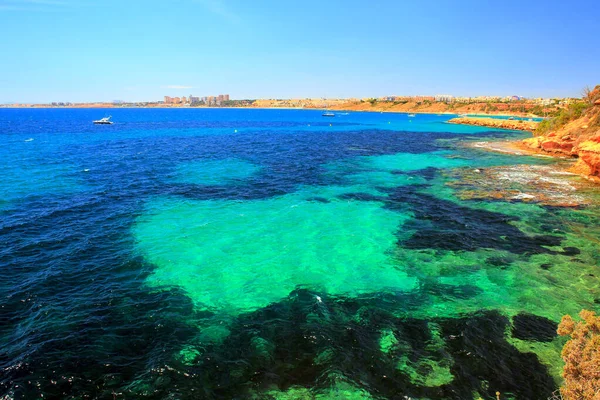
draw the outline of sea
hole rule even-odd
[[[561,350],[567,339],[555,334],[562,315],[600,309],[600,191],[557,167],[560,162],[549,158],[488,151],[486,143],[522,139],[530,133],[448,124],[451,115],[350,112],[338,112],[330,119],[315,110],[208,109],[0,109],[0,399],[548,399],[561,386]],[[114,125],[92,125],[92,121],[111,114]]]

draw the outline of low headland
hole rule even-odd
[[[472,125],[495,128],[517,130],[532,131],[536,130],[539,123],[538,121],[533,121],[518,119],[519,120],[511,119],[503,119],[480,117],[460,117],[458,118],[454,118],[448,121],[447,123]]]

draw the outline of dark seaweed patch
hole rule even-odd
[[[563,250],[562,254],[561,252],[560,254],[568,256],[572,256],[579,255],[581,252],[578,248],[574,247],[564,247]]]
[[[486,312],[459,319],[450,319],[441,324],[446,341],[448,350],[452,355],[455,362],[452,371],[457,378],[453,383],[460,387],[478,387],[477,378],[486,380],[489,384],[488,389],[478,388],[480,392],[487,392],[487,396],[492,399],[495,395],[495,391],[501,392],[503,396],[521,399],[546,399],[550,397],[555,386],[554,382],[548,374],[546,367],[542,365],[533,353],[520,353],[504,340],[504,332],[509,319],[496,312]],[[463,391],[462,398],[470,398],[469,394]],[[447,398],[461,398],[455,395]]]
[[[519,398],[546,399],[556,387],[545,367],[539,362],[534,354],[522,354],[509,344],[504,335],[508,319],[495,312],[486,312],[469,315],[456,319],[439,319],[429,320],[394,317],[393,311],[403,307],[407,299],[403,297],[368,297],[360,299],[340,299],[302,289],[294,291],[287,299],[257,311],[238,317],[231,327],[231,333],[223,344],[207,348],[197,366],[190,368],[187,385],[198,388],[196,395],[205,398],[242,398],[254,396],[274,388],[284,391],[295,385],[322,391],[339,381],[345,381],[384,398],[401,398],[462,399],[471,397],[475,391],[492,399],[496,390]],[[426,386],[425,381],[415,380],[411,372],[397,368],[402,358],[411,370],[424,376],[432,372],[431,361],[446,366],[455,378],[436,386]],[[397,341],[387,352],[381,351],[380,342],[384,330],[392,332]],[[176,379],[175,373],[170,373],[171,379]]]
[[[95,293],[87,288],[80,288],[95,299],[93,305],[81,305],[71,311],[71,315],[58,326],[53,326],[62,315],[55,311],[44,318],[33,333],[21,339],[21,343],[5,347],[6,353],[0,353],[0,365],[5,372],[0,377],[0,394],[12,393],[15,399],[45,398],[56,399],[89,397],[101,399],[132,398],[161,399],[171,389],[157,386],[142,393],[132,391],[131,384],[168,363],[171,352],[197,336],[197,321],[210,315],[194,314],[192,302],[185,294],[178,290],[146,292],[141,290],[133,290],[124,295],[118,295],[122,288],[113,287],[105,293]],[[51,309],[68,301],[67,296],[56,296],[54,306],[45,306]],[[121,267],[138,272],[142,269],[139,263],[133,262]],[[177,378],[154,376],[155,384],[165,383],[166,378],[174,381],[177,385]],[[60,286],[55,282],[51,282],[47,289]],[[8,355],[19,362],[13,363],[8,361]],[[71,319],[79,320],[83,314],[87,318],[75,322]]]
[[[544,246],[559,246],[562,240],[560,237],[548,235],[528,236],[509,223],[517,218],[494,212],[466,207],[419,192],[417,186],[396,188],[391,190],[386,204],[388,208],[405,211],[409,210],[413,212],[414,218],[406,223],[402,229],[415,231],[410,238],[401,240],[398,245],[411,249],[435,249],[459,251],[459,250],[472,251],[483,248],[509,251],[516,254],[535,254],[539,253],[558,254],[554,251],[550,250]]]
[[[522,340],[546,342],[552,341],[557,335],[558,324],[544,317],[524,313],[520,313],[513,318],[512,336]]]

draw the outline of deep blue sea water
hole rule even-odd
[[[467,142],[525,137],[523,133],[447,124],[449,116],[364,113],[337,114],[335,118],[323,118],[320,111],[221,109],[0,109],[0,399],[63,398],[229,399],[234,398],[384,398],[447,399],[494,398],[497,390],[507,399],[547,399],[560,383],[560,350],[565,341],[553,333],[562,314],[598,308],[600,248],[585,238],[597,237],[599,217],[596,202],[574,208],[552,207],[528,201],[460,197],[456,191],[456,173],[514,165],[549,166],[551,160],[489,152],[462,145]],[[96,127],[90,123],[110,112],[116,124]],[[476,192],[478,182],[460,182]]]

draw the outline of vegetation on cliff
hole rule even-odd
[[[582,117],[589,111],[594,109],[596,102],[600,100],[600,84],[593,90],[588,88],[584,89],[581,101],[570,104],[567,107],[560,110],[551,118],[544,120],[538,127],[536,131],[536,135],[540,135],[563,128],[570,122],[574,121]],[[599,125],[600,121],[597,117],[594,122]]]
[[[591,399],[600,400],[600,319],[593,311],[582,310],[580,314],[582,321],[576,322],[568,315],[564,316],[558,328],[558,334],[572,337],[564,346],[562,353],[565,364],[563,371],[564,384],[560,391],[565,400]]]

